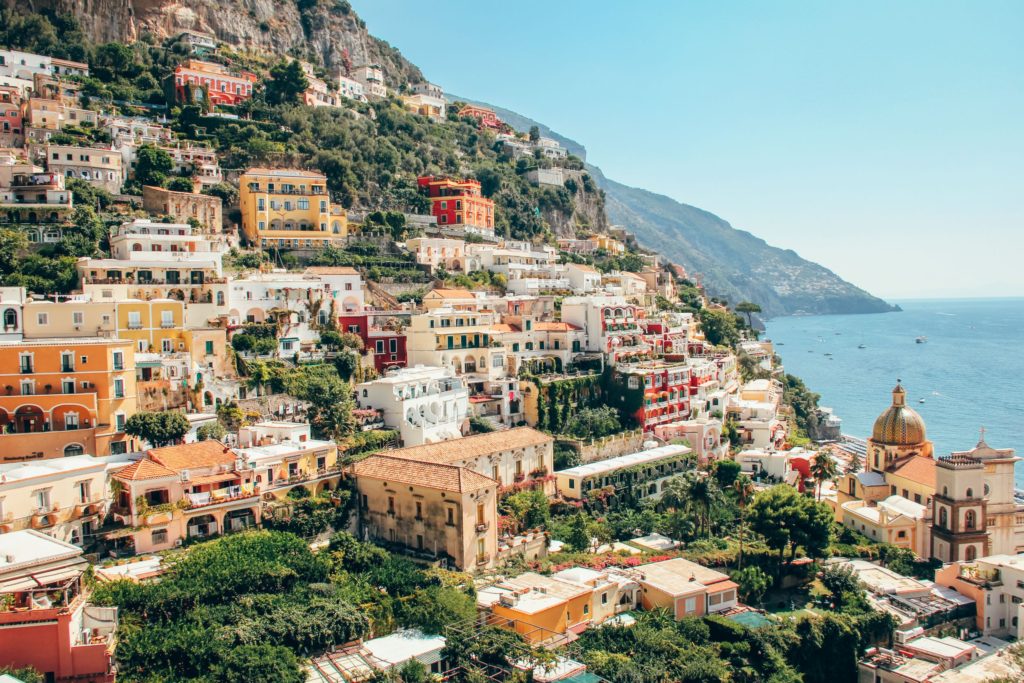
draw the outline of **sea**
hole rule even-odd
[[[801,377],[809,388],[821,396],[819,404],[831,407],[842,420],[842,433],[867,439],[877,416],[891,403],[891,390],[899,379],[907,391],[907,404],[922,415],[937,455],[973,448],[983,429],[986,442],[993,447],[1017,449],[1017,454],[1024,457],[1024,298],[1002,298],[998,299],[896,300],[903,312],[857,315],[797,316],[768,320],[766,336],[774,342],[787,372]],[[1016,466],[1016,486],[1024,490],[1024,461]],[[918,336],[927,340],[916,344]]]

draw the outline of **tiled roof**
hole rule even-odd
[[[215,439],[198,442],[148,450],[147,455],[155,461],[172,470],[177,471],[194,468],[210,467],[223,464],[234,464],[235,456],[229,448]]]
[[[895,461],[888,471],[893,474],[927,486],[933,489],[936,485],[936,461],[930,457],[913,455],[906,458],[902,461]]]
[[[539,331],[567,331],[580,330],[581,328],[570,323],[564,322],[537,322],[534,327]]]
[[[298,169],[277,169],[262,167],[252,167],[245,171],[242,175],[267,175],[285,177],[301,177],[319,179],[326,178],[323,174],[313,171],[309,171]]]
[[[176,472],[162,465],[147,458],[143,458],[117,471],[112,477],[127,481],[135,481],[149,479],[168,477],[177,477]]]
[[[509,430],[492,432],[441,442],[398,449],[384,452],[389,457],[420,462],[447,463],[473,459],[488,454],[552,442],[552,437],[529,427],[521,427]]]
[[[599,271],[588,265],[571,263],[567,265],[583,272],[598,273]]]
[[[446,289],[438,288],[430,291],[426,295],[435,294],[442,298],[453,298],[457,299],[474,298],[471,291],[464,289]]]
[[[446,491],[463,492],[472,492],[492,486],[497,486],[497,482],[466,468],[444,464],[428,462],[416,462],[384,455],[374,455],[359,462],[353,467],[356,477],[365,477]]]
[[[337,266],[314,266],[306,268],[305,272],[310,274],[327,275],[359,275],[358,271],[351,267]]]
[[[509,324],[500,323],[496,324],[493,324],[489,327],[491,331],[497,333],[509,333],[516,332],[520,331],[519,328]]]

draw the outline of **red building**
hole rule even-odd
[[[467,232],[494,233],[494,206],[493,201],[482,196],[480,182],[469,179],[459,180],[448,178],[436,178],[431,175],[418,178],[418,184],[422,191],[426,192],[431,202],[431,212],[440,226],[462,226]]]
[[[619,397],[619,409],[628,415],[646,432],[652,432],[656,425],[690,419],[690,400],[689,396],[690,368],[684,363],[667,363],[660,361],[615,366],[612,374],[610,395]]]
[[[252,97],[254,85],[257,79],[255,74],[247,72],[233,72],[223,65],[191,59],[176,67],[173,75],[176,100],[183,103],[188,99],[187,86],[192,86],[192,93],[204,90],[208,93],[211,104],[215,106],[224,105],[234,106]]]
[[[19,668],[31,667],[43,674],[45,680],[57,683],[110,683],[114,681],[113,657],[117,624],[117,608],[92,605],[88,600],[88,590],[82,577],[89,565],[79,548],[34,530],[27,529],[0,535],[0,666]]]
[[[380,373],[390,368],[407,366],[407,357],[406,336],[402,332],[386,329],[374,323],[374,313],[353,313],[340,316],[338,320],[340,330],[358,335],[363,341],[366,352],[373,355],[375,369]]]
[[[459,116],[475,118],[479,121],[480,127],[493,130],[500,130],[504,124],[493,110],[483,107],[472,105],[465,105],[459,112]]]

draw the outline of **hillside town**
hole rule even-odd
[[[1016,641],[1024,635],[1024,504],[1014,496],[1015,450],[964,432],[964,451],[937,453],[902,384],[877,388],[879,416],[870,435],[844,435],[841,420],[792,374],[756,319],[757,302],[727,302],[702,289],[700,276],[638,244],[629,227],[582,222],[582,204],[601,197],[579,159],[537,130],[517,131],[486,106],[453,101],[433,82],[396,83],[380,64],[352,64],[337,74],[305,60],[249,60],[211,34],[189,30],[155,47],[165,79],[134,68],[132,46],[95,45],[83,62],[0,45],[0,368],[0,681],[106,683],[116,681],[498,681],[825,680],[928,683],[1024,676]],[[485,172],[424,142],[422,167],[408,165],[394,146],[373,186],[351,192],[357,173],[337,159],[305,164],[287,126],[301,127],[300,116],[335,117],[353,124],[463,131],[490,154]],[[131,100],[143,80],[151,98]]]

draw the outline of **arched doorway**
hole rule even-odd
[[[216,519],[210,514],[201,515],[189,520],[187,528],[187,534],[189,538],[201,538],[216,535],[219,531]]]
[[[44,412],[37,406],[22,406],[17,409],[15,413],[15,419],[16,431],[20,433],[41,432],[44,430]]]
[[[68,457],[82,455],[84,454],[84,447],[80,444],[68,444],[64,449],[64,457]]]

